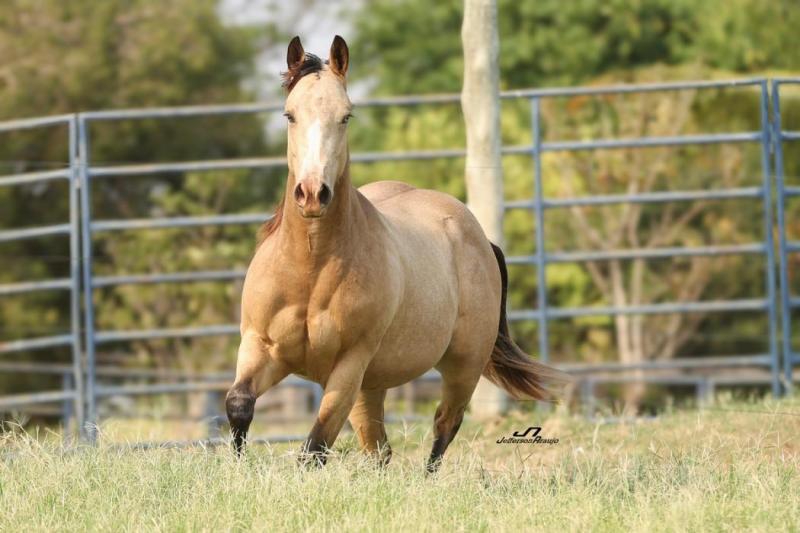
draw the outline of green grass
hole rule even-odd
[[[354,451],[352,436],[344,436],[328,466],[316,471],[297,467],[292,446],[252,446],[243,460],[238,460],[226,449],[164,449],[133,451],[104,446],[68,451],[41,439],[19,434],[5,434],[0,443],[0,531],[32,530],[177,531],[274,530],[303,531],[369,530],[374,531],[742,531],[797,531],[800,518],[800,400],[721,403],[707,410],[671,412],[656,420],[625,424],[596,424],[559,412],[542,421],[535,415],[515,415],[491,424],[465,423],[438,476],[426,479],[422,465],[432,438],[426,428],[391,426],[389,435],[396,453],[389,468],[381,471]],[[496,439],[531,425],[543,425],[542,435],[560,439],[557,445],[497,445]]]

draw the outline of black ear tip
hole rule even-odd
[[[291,40],[289,45],[292,46],[302,45],[301,44],[301,42],[300,37],[296,35]]]
[[[342,44],[346,46],[346,41],[339,35],[335,35],[333,42],[335,44]]]

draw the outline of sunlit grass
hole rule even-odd
[[[136,451],[102,444],[97,448],[65,449],[50,439],[39,439],[17,432],[6,433],[0,443],[0,531],[31,530],[216,531],[220,530],[527,531],[549,531],[796,530],[800,521],[800,401],[796,400],[719,403],[703,411],[676,411],[655,420],[624,424],[599,424],[558,412],[542,420],[536,415],[515,415],[491,424],[465,423],[436,478],[425,477],[422,466],[432,439],[427,425],[391,426],[389,432],[395,453],[391,466],[382,471],[356,452],[352,436],[342,438],[328,467],[309,471],[295,464],[295,445],[252,446],[241,461],[224,448],[163,449]],[[542,426],[542,435],[560,439],[556,445],[499,445],[496,439],[537,424]]]

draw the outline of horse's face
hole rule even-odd
[[[285,107],[285,115],[288,121],[288,141],[287,156],[290,175],[295,177],[293,197],[303,217],[321,217],[333,200],[337,180],[341,177],[346,168],[348,155],[347,138],[347,124],[350,117],[352,105],[346,92],[345,77],[349,57],[346,42],[338,35],[332,43],[327,68],[312,56],[306,56],[297,37],[290,43],[287,55],[287,63],[290,70],[286,79],[289,89]]]

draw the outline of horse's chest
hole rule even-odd
[[[318,360],[325,361],[332,360],[341,348],[342,340],[340,332],[342,327],[333,319],[330,311],[325,310],[310,314],[305,322],[305,327],[307,332],[306,345],[307,354],[310,355],[312,360]]]
[[[275,357],[290,366],[296,372],[316,379],[328,374],[342,345],[341,326],[334,319],[330,310],[310,310],[297,307],[284,309],[273,317],[268,328],[269,336],[273,343]]]

